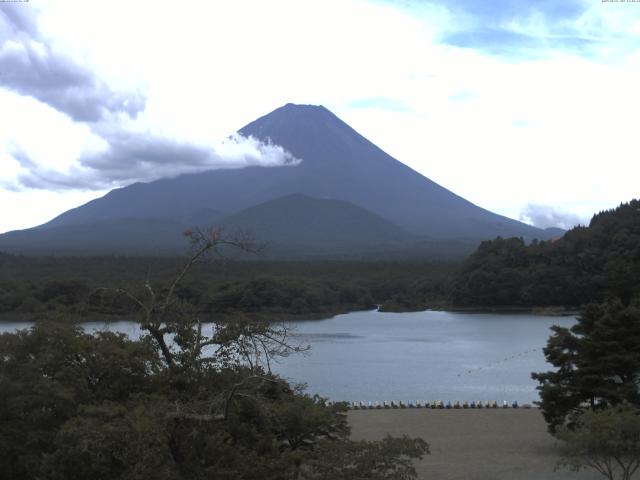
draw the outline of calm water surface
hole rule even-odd
[[[536,383],[530,377],[530,372],[549,370],[542,351],[550,334],[549,327],[555,324],[569,326],[576,322],[574,317],[550,317],[521,314],[471,314],[433,311],[406,313],[385,313],[370,311],[352,313],[321,321],[294,322],[301,340],[312,346],[308,355],[286,358],[273,369],[293,381],[307,382],[309,391],[334,399],[370,401],[383,400],[503,400],[529,402],[537,399]]]
[[[437,399],[448,400],[488,400],[530,402],[537,399],[536,383],[530,378],[530,372],[549,370],[541,350],[550,334],[549,327],[555,324],[569,326],[576,322],[574,317],[551,317],[521,314],[474,314],[430,311],[406,313],[386,313],[369,311],[351,313],[324,320],[290,322],[299,335],[298,341],[312,346],[309,352],[279,360],[273,367],[276,372],[296,383],[306,382],[309,391],[336,400],[399,400],[408,401]],[[83,325],[90,331],[105,329],[124,332],[135,338],[139,333],[136,323],[123,321],[110,323],[94,322]],[[0,322],[0,332],[24,328],[25,323]]]

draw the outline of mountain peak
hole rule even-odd
[[[313,111],[323,111],[330,112],[323,105],[301,104],[296,104],[290,102],[279,108],[273,112],[284,109],[291,111],[292,110],[298,110],[302,111],[302,110],[310,112]]]
[[[282,106],[250,123],[238,132],[246,136],[250,135],[264,140],[265,133],[276,134],[283,130],[289,130],[295,128],[317,128],[322,124],[340,124],[350,128],[330,111],[322,105],[299,104],[289,103]]]
[[[305,168],[313,164],[321,163],[325,165],[330,164],[345,166],[345,156],[350,157],[353,152],[367,150],[374,146],[324,106],[288,103],[240,129],[239,133],[245,136],[251,136],[262,141],[269,141],[286,147],[288,151],[298,158],[302,159]]]
[[[287,104],[262,117],[262,119],[276,117],[280,117],[284,120],[291,122],[323,122],[338,123],[348,126],[328,109],[322,105],[302,104],[287,103]]]

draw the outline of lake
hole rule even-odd
[[[306,382],[310,393],[317,393],[333,400],[366,401],[402,400],[406,402],[420,400],[488,400],[530,402],[537,400],[536,382],[530,379],[531,372],[549,370],[542,351],[550,334],[549,327],[555,324],[569,327],[575,322],[575,317],[555,317],[521,314],[487,314],[432,311],[404,313],[386,313],[374,311],[361,311],[337,316],[329,319],[290,322],[299,336],[298,341],[311,346],[310,352],[280,359],[272,369],[293,382]],[[105,328],[125,332],[134,337],[139,333],[136,323],[121,321],[108,324],[93,322],[85,324],[85,328],[92,331]],[[24,328],[24,323],[0,322],[0,332]]]

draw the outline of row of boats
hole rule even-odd
[[[362,401],[348,402],[348,407],[353,410],[368,409],[426,408],[437,409],[458,409],[507,408],[521,408],[528,409],[533,408],[532,404],[527,403],[519,404],[516,400],[510,403],[505,400],[501,404],[496,401],[463,401],[445,402],[441,400],[427,401],[405,402],[401,401],[365,402]]]

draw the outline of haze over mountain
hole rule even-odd
[[[0,249],[11,251],[69,252],[74,251],[127,252],[183,250],[185,246],[180,231],[194,225],[230,225],[253,229],[257,237],[271,242],[283,253],[290,247],[300,254],[316,252],[320,246],[325,253],[376,247],[387,251],[404,250],[427,255],[435,252],[434,245],[455,244],[459,254],[472,251],[479,241],[500,236],[545,239],[558,234],[556,230],[545,231],[482,209],[437,184],[391,157],[362,136],[322,106],[288,104],[240,129],[239,133],[280,145],[302,162],[280,167],[249,167],[241,169],[218,170],[135,184],[111,191],[103,197],[68,211],[39,227],[0,235]]]

